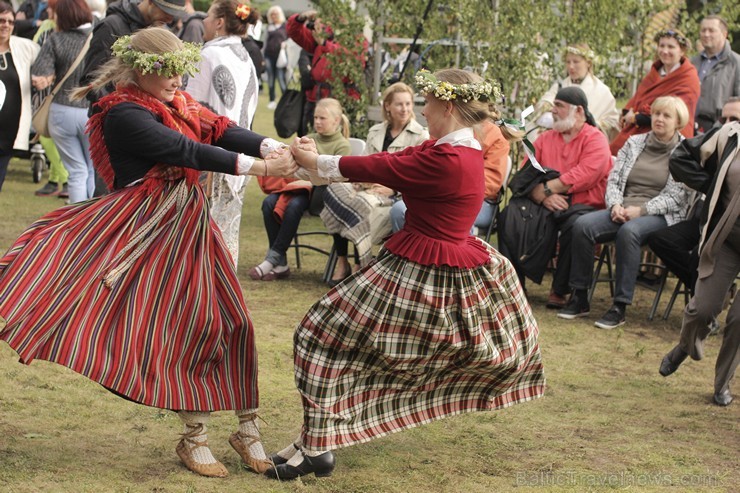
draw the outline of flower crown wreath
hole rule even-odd
[[[486,102],[496,102],[502,100],[502,93],[498,82],[485,80],[480,82],[467,83],[463,84],[454,84],[444,81],[439,81],[433,74],[423,69],[418,71],[415,77],[415,82],[417,87],[422,95],[432,94],[437,98],[444,101],[449,101],[459,99],[463,102],[468,102],[472,100]]]
[[[185,42],[183,48],[176,51],[172,51],[160,54],[154,53],[146,53],[133,48],[130,35],[119,37],[112,47],[112,53],[125,64],[139,71],[144,75],[148,73],[156,73],[161,76],[169,77],[187,74],[192,76],[199,71],[197,64],[201,61],[200,46],[196,44]]]
[[[566,46],[566,54],[571,54],[583,57],[585,59],[590,61],[594,61],[596,57],[595,54],[592,50],[583,50],[573,46]]]
[[[235,14],[239,19],[243,21],[247,21],[251,11],[251,9],[248,5],[244,4],[238,4],[238,5],[235,10]]]
[[[656,32],[654,40],[657,44],[661,38],[667,37],[671,37],[675,39],[679,44],[685,48],[689,48],[690,44],[687,38],[683,34],[676,30],[670,29],[666,29]]]

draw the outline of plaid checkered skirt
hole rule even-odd
[[[474,411],[494,410],[539,397],[544,393],[545,380],[539,347],[537,325],[511,263],[489,245],[490,263],[471,269],[419,265],[383,250],[376,262],[352,276],[322,297],[309,311],[297,328],[294,338],[294,354],[296,382],[304,404],[303,444],[310,451],[328,450],[360,443],[448,416]]]

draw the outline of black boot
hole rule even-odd
[[[660,366],[659,372],[662,376],[667,377],[676,371],[684,360],[689,356],[678,344],[671,351],[664,356]]]
[[[305,456],[302,462],[297,466],[293,466],[286,463],[277,465],[267,470],[264,474],[269,478],[281,480],[292,480],[305,475],[313,473],[317,477],[326,477],[331,476],[336,464],[335,457],[331,451],[328,451],[316,457]]]

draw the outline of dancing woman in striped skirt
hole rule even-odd
[[[388,239],[377,260],[339,284],[313,305],[296,330],[293,343],[296,382],[304,404],[303,432],[297,441],[271,457],[276,467],[267,470],[268,477],[290,479],[312,473],[318,476],[330,476],[336,464],[331,450],[359,443],[456,414],[497,409],[539,397],[544,393],[545,380],[538,342],[538,328],[511,263],[491,247],[469,233],[484,199],[484,167],[481,149],[472,127],[490,117],[489,104],[501,98],[498,87],[469,72],[450,68],[434,75],[420,71],[416,83],[426,98],[424,113],[433,139],[393,154],[385,153],[359,157],[319,156],[307,138],[293,144],[293,155],[313,181],[376,182],[401,192],[408,207],[405,227]]]
[[[200,55],[197,46],[184,44],[166,29],[149,28],[119,39],[113,46],[114,58],[102,68],[92,86],[76,91],[77,98],[112,82],[117,90],[101,100],[88,124],[93,162],[113,194],[64,207],[42,217],[26,230],[0,261],[0,338],[14,348],[27,365],[36,358],[56,362],[79,372],[125,398],[146,405],[178,411],[186,429],[176,451],[188,468],[204,476],[227,476],[226,468],[212,456],[206,440],[206,424],[210,411],[236,410],[240,425],[229,441],[249,467],[262,473],[268,466],[255,420],[258,405],[257,366],[253,328],[230,255],[221,234],[210,217],[204,193],[197,181],[201,170],[244,175],[290,176],[297,168],[289,151],[279,150],[280,144],[247,130],[201,106],[179,88],[184,74],[191,72]],[[245,155],[267,159],[257,162]]]

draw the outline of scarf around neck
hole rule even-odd
[[[220,139],[231,121],[226,117],[219,116],[202,106],[186,93],[178,90],[172,102],[167,104],[135,86],[125,86],[102,98],[96,105],[100,111],[91,117],[88,122],[87,131],[90,136],[90,152],[94,167],[110,190],[114,189],[115,174],[110,162],[110,157],[104,137],[103,129],[105,118],[111,109],[121,103],[130,102],[143,107],[158,117],[165,126],[180,133],[193,140],[206,144],[211,144]],[[165,181],[185,178],[189,184],[197,184],[200,171],[169,164],[158,163],[145,174],[144,181],[150,181],[149,186],[153,187]]]

